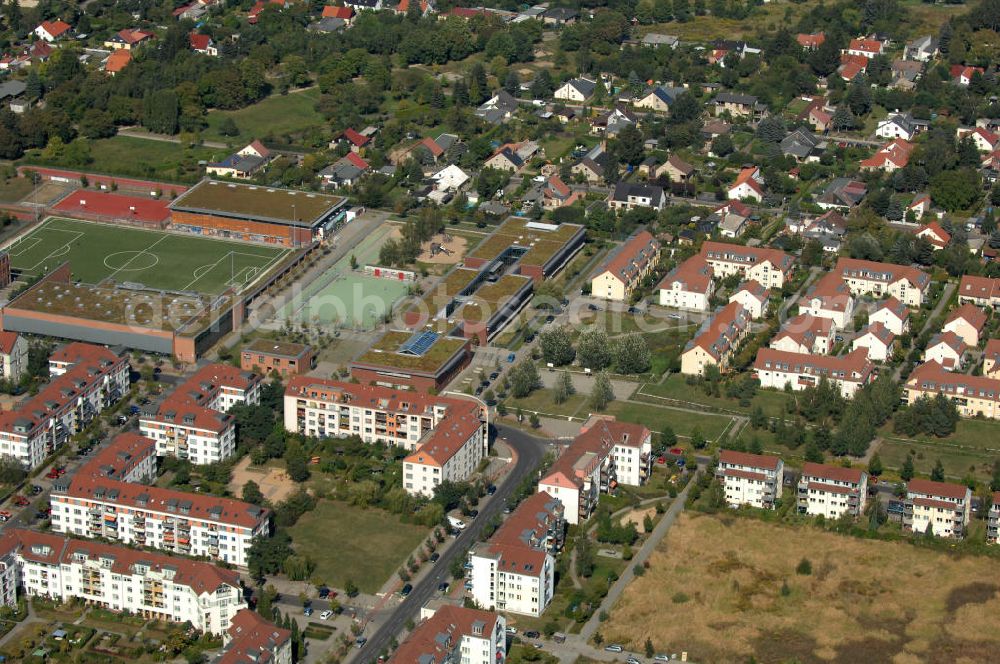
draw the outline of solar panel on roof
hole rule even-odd
[[[416,333],[400,346],[399,353],[417,356],[423,356],[437,340],[439,336],[436,332],[430,331],[422,331]]]

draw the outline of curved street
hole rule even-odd
[[[429,574],[415,584],[410,594],[385,617],[374,619],[378,626],[362,649],[354,651],[355,657],[348,657],[347,661],[363,664],[372,663],[394,638],[402,632],[408,620],[416,620],[419,610],[434,594],[439,584],[448,579],[450,566],[455,557],[462,554],[479,540],[479,535],[487,523],[495,516],[500,514],[509,497],[526,478],[536,471],[546,451],[547,441],[532,436],[520,430],[498,424],[496,428],[498,438],[503,439],[517,454],[516,464],[499,486],[495,494],[482,502],[479,516],[469,524],[445,550]]]

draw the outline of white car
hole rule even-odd
[[[333,614],[334,613],[330,610],[324,610],[320,615],[321,620],[326,620],[330,618]]]
[[[669,655],[663,654],[658,654],[654,656],[654,661],[663,662],[668,662],[671,660],[670,659]]]
[[[509,634],[514,635],[512,634],[517,634],[517,629],[513,627],[507,627],[506,629],[506,633]]]

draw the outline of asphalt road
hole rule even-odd
[[[409,619],[416,619],[420,608],[436,593],[439,584],[450,576],[449,569],[452,561],[476,543],[483,528],[496,515],[500,514],[509,497],[525,478],[534,473],[541,461],[546,449],[546,443],[519,430],[500,425],[496,433],[519,454],[517,462],[492,498],[484,504],[478,517],[465,528],[447,550],[442,553],[441,557],[429,574],[416,584],[411,592],[393,611],[390,615],[372,635],[366,635],[369,640],[353,661],[362,664],[374,662],[382,650],[387,648],[392,638],[400,633]]]

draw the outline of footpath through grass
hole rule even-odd
[[[413,551],[430,533],[426,527],[402,523],[397,517],[379,509],[362,509],[341,502],[322,500],[314,510],[303,515],[289,531],[297,552],[311,558],[316,564],[314,580],[342,589],[349,580],[354,581],[363,593],[374,593],[404,563]]]

